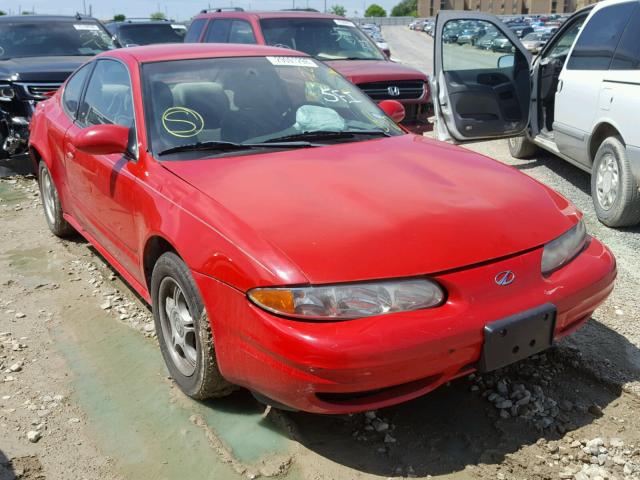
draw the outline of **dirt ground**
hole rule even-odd
[[[29,178],[0,179],[0,479],[235,479],[265,477],[312,480],[419,477],[454,479],[640,479],[640,267],[640,228],[613,231],[597,223],[589,198],[588,175],[555,158],[542,154],[534,160],[518,161],[509,157],[505,142],[488,142],[468,147],[510,164],[557,189],[584,210],[589,231],[612,248],[618,259],[619,276],[614,294],[576,335],[542,355],[491,374],[460,379],[424,397],[399,406],[359,415],[323,416],[266,409],[244,391],[214,402],[196,402],[182,396],[168,377],[158,350],[149,309],[81,237],[64,242],[52,236],[46,227],[35,181]],[[385,34],[395,52],[394,39],[426,49],[428,42],[423,34],[398,29]]]

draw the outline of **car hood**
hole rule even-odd
[[[510,255],[540,246],[560,235],[576,223],[580,214],[566,199],[517,170],[459,147],[408,134],[402,136],[354,143],[242,156],[186,161],[162,162],[163,166],[202,192],[251,229],[257,237],[278,249],[314,284],[412,276],[446,271]],[[286,270],[283,265],[274,265],[274,271]]]
[[[5,80],[10,80],[40,82],[50,82],[61,83],[65,81],[67,77],[81,65],[92,57],[90,56],[47,56],[45,57],[32,57],[14,58],[0,61],[0,79]]]
[[[419,79],[427,81],[428,76],[417,70],[392,61],[358,60],[336,60],[324,62],[355,84],[383,81],[406,80],[412,80]]]

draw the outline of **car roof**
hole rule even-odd
[[[87,16],[80,16],[44,15],[28,15],[0,16],[0,23],[5,22],[18,23],[22,22],[26,23],[41,22],[72,22],[76,23],[85,21],[90,22],[97,22],[97,19]]]
[[[288,18],[331,19],[337,19],[348,20],[345,18],[337,15],[320,13],[321,12],[295,11],[224,11],[220,12],[203,12],[196,16],[196,18],[222,18],[226,17],[239,18],[247,18],[251,17],[259,19],[276,18]]]
[[[157,24],[166,25],[176,24],[180,22],[175,22],[171,20],[163,20],[141,19],[134,18],[132,19],[126,19],[123,21],[111,21],[106,23],[106,25],[116,26],[125,25],[159,25]]]
[[[126,48],[107,51],[100,54],[96,58],[108,58],[131,59],[139,63],[146,63],[186,59],[265,56],[309,56],[305,53],[289,49],[261,45],[239,44],[185,43],[177,43],[173,44],[160,44]]]

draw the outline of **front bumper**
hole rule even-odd
[[[483,344],[483,329],[487,323],[551,302],[557,309],[554,339],[558,339],[574,331],[587,320],[595,309],[612,291],[616,273],[615,260],[609,249],[593,238],[583,252],[568,265],[545,278],[540,275],[541,249],[478,266],[433,276],[448,292],[447,302],[439,308],[339,322],[299,322],[270,315],[251,304],[243,293],[202,274],[194,273],[211,320],[220,370],[230,382],[246,387],[280,403],[301,410],[319,413],[345,413],[380,408],[418,397],[453,379],[467,374],[477,369]],[[499,286],[494,283],[495,274],[509,269],[516,274],[516,279],[510,286]]]

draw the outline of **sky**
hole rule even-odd
[[[294,7],[307,7],[314,8],[320,11],[324,10],[325,0],[193,0],[166,0],[162,1],[152,0],[0,0],[0,9],[8,13],[17,14],[19,10],[34,10],[38,13],[61,14],[72,14],[84,11],[84,3],[88,12],[91,4],[94,16],[103,19],[112,18],[115,13],[122,13],[130,17],[147,17],[153,12],[160,10],[168,14],[168,18],[182,21],[187,20],[204,8],[208,7],[233,6],[257,10],[276,10]],[[401,0],[326,0],[327,8],[334,4],[338,4],[346,7],[348,16],[357,15],[362,15],[363,7],[375,2],[383,7],[388,11]]]

